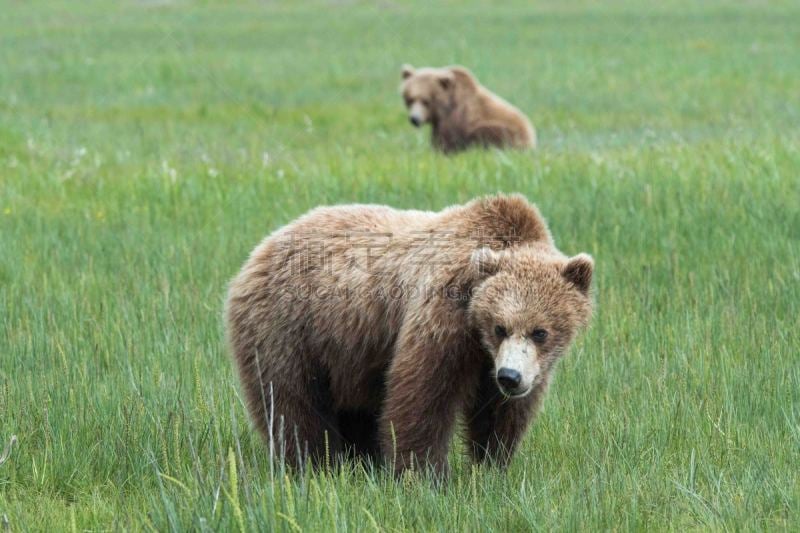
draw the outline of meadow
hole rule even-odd
[[[120,530],[431,531],[599,530],[798,530],[800,524],[800,6],[795,2],[487,2],[204,2],[200,1],[26,2],[0,0],[0,452],[15,434],[18,440],[0,471],[0,531]],[[523,193],[543,210],[559,247],[567,253],[589,252],[596,259],[596,318],[560,366],[542,412],[507,473],[470,466],[459,443],[452,450],[453,477],[445,487],[355,467],[292,476],[268,460],[265,446],[250,428],[225,346],[221,315],[227,283],[262,236],[315,206],[352,201],[432,210],[498,191]],[[488,86],[531,115],[542,145],[534,154],[478,150],[447,158],[430,151],[427,133],[409,126],[399,94],[400,64],[465,64]]]

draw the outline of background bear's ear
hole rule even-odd
[[[481,278],[490,276],[495,274],[500,270],[501,254],[494,251],[486,246],[473,251],[470,261],[472,267],[475,273]]]
[[[438,76],[438,80],[440,85],[443,89],[447,90],[453,86],[455,78],[452,72],[448,71],[443,73]]]
[[[578,290],[585,294],[588,294],[591,284],[593,274],[594,262],[592,257],[586,253],[581,253],[569,259],[569,260],[562,270],[562,274],[565,279],[575,285]]]
[[[412,65],[408,64],[404,64],[401,69],[401,75],[403,80],[407,79],[411,76],[412,76],[414,72],[414,68]]]

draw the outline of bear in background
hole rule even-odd
[[[402,70],[402,94],[407,108],[410,121],[416,128],[430,122],[432,129],[432,143],[435,148],[445,153],[457,152],[473,146],[526,149],[536,148],[536,135],[533,127],[525,115],[515,107],[481,85],[471,72],[460,66],[416,69],[410,65],[403,65]]]
[[[507,464],[543,399],[555,364],[590,318],[593,259],[584,253],[570,258],[558,251],[538,210],[520,195],[485,197],[438,212],[400,210],[378,205],[348,205],[317,208],[273,233],[256,247],[230,286],[226,307],[228,337],[251,419],[277,456],[296,466],[308,459],[326,465],[331,457],[365,457],[388,464],[398,473],[416,464],[443,475],[447,473],[447,451],[459,414],[466,421],[466,442],[474,461]]]

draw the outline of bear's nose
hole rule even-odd
[[[501,387],[507,391],[513,391],[517,389],[521,383],[522,377],[520,372],[516,370],[504,367],[497,371],[497,380]]]
[[[419,118],[415,116],[410,116],[409,119],[412,125],[416,126],[414,127],[418,127],[420,126],[420,122]]]

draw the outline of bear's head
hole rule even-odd
[[[522,397],[547,378],[556,360],[567,350],[577,331],[588,323],[592,312],[591,285],[594,263],[590,255],[582,254],[569,258],[554,254],[543,247],[530,245],[497,252],[487,248],[478,249],[472,254],[471,265],[479,280],[470,301],[469,312],[471,324],[478,332],[485,348],[494,360],[494,375],[501,392],[508,397]]]
[[[408,118],[413,125],[418,127],[441,118],[453,109],[455,101],[455,95],[457,88],[471,88],[474,84],[474,79],[470,73],[462,67],[432,68],[428,67],[416,69],[410,65],[404,65],[401,72],[402,78],[401,92],[408,112]]]

